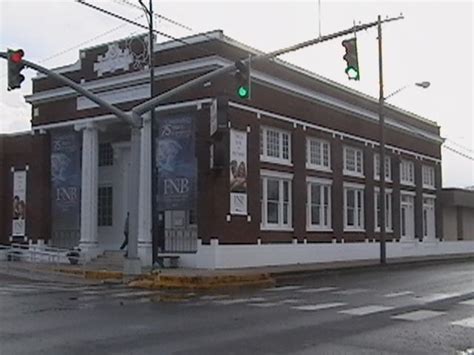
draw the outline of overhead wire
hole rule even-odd
[[[474,161],[474,157],[468,155],[453,148],[446,145],[443,145],[442,147],[454,153],[459,155],[460,156],[470,160]]]
[[[471,153],[474,153],[474,150],[465,146],[462,145],[456,142],[449,138],[445,138],[452,144],[453,144],[458,147]]]

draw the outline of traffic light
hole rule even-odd
[[[345,48],[346,52],[343,58],[346,61],[347,65],[345,72],[348,76],[348,80],[360,80],[359,66],[358,61],[357,44],[357,40],[355,37],[350,39],[342,41],[342,46]]]
[[[246,63],[242,61],[238,61],[235,63],[237,70],[235,74],[235,77],[237,81],[237,94],[239,98],[244,99],[250,99],[250,89],[251,85],[250,76],[250,60],[246,62]]]
[[[21,71],[24,67],[24,63],[23,65],[22,60],[24,53],[22,49],[16,50],[10,50],[10,48],[7,52],[8,60],[8,91],[16,89],[21,87],[21,83],[24,81],[25,77],[21,73]]]

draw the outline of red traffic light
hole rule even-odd
[[[18,50],[14,52],[10,55],[10,60],[15,63],[17,64],[20,63],[24,55],[24,54],[23,50]]]

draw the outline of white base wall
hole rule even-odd
[[[380,256],[380,243],[332,243],[325,244],[319,243],[266,244],[244,245],[219,245],[218,240],[213,238],[210,245],[204,245],[198,240],[198,251],[194,254],[180,254],[179,267],[214,269],[250,267],[334,262],[339,261],[378,260]],[[474,254],[474,241],[444,241],[433,240],[421,242],[417,241],[403,242],[387,242],[387,258],[439,256],[458,254]]]

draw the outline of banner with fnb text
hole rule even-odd
[[[27,170],[22,170],[20,171],[13,171],[13,193],[12,204],[13,202],[12,235],[14,237],[25,237],[26,217],[26,204]]]
[[[231,129],[230,132],[230,189],[230,213],[234,215],[247,215],[247,132]]]
[[[159,211],[172,210],[192,210],[195,208],[197,175],[197,161],[195,155],[195,136],[193,115],[189,113],[180,113],[171,115],[164,117],[160,117],[158,131],[154,136],[156,140],[156,165],[158,168],[158,199],[157,203]],[[156,179],[155,175],[152,179]]]

